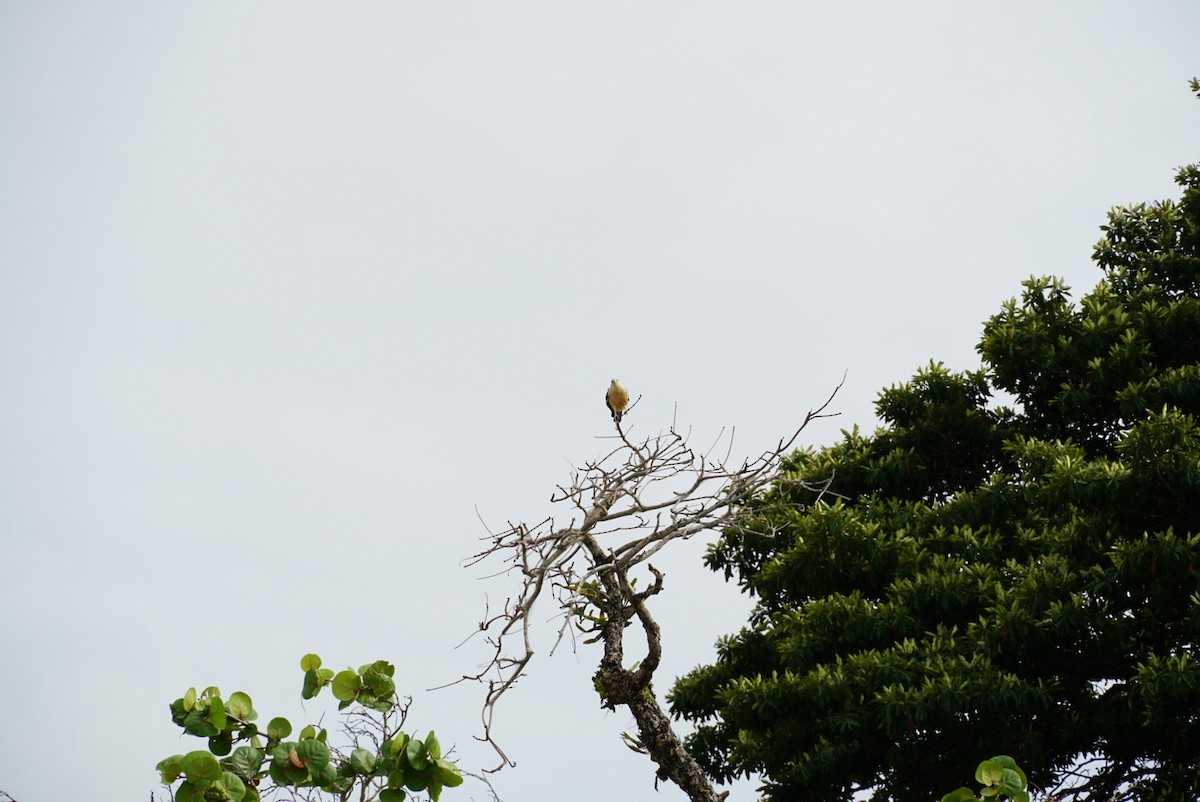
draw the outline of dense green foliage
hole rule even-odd
[[[384,660],[336,673],[321,666],[321,658],[311,653],[300,661],[304,676],[302,698],[311,700],[329,685],[341,711],[356,705],[369,712],[352,733],[369,737],[357,739],[342,753],[327,746],[327,730],[308,725],[292,740],[292,724],[279,716],[260,729],[250,695],[237,691],[224,700],[215,686],[198,693],[192,688],[171,704],[172,720],[188,734],[208,739],[208,748],[166,758],[156,766],[166,786],[183,779],[173,791],[175,802],[258,802],[265,786],[318,789],[335,799],[376,798],[382,802],[401,802],[409,791],[424,791],[436,802],[443,788],[460,785],[464,779],[455,765],[442,757],[440,744],[432,731],[422,740],[398,731],[404,717],[393,680],[394,666]]]
[[[757,598],[749,627],[720,643],[716,664],[698,668],[678,682],[670,696],[673,712],[697,724],[688,746],[712,775],[721,780],[761,771],[768,800],[845,800],[859,789],[874,789],[874,799],[928,802],[956,784],[982,754],[1011,752],[1043,787],[1065,782],[1077,799],[1200,799],[1200,303],[1200,165],[1180,170],[1181,200],[1114,209],[1094,254],[1104,279],[1075,305],[1060,280],[1033,279],[986,324],[979,346],[982,370],[958,373],[931,363],[908,383],[883,391],[876,405],[883,426],[871,436],[853,430],[834,446],[794,454],[779,480],[710,551],[707,561]],[[832,495],[815,504],[801,484],[833,476]],[[1083,777],[1064,774],[1087,760]]]

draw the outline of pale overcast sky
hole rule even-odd
[[[641,436],[667,428],[674,412],[703,439],[736,425],[738,450],[758,451],[789,431],[849,371],[836,420],[813,427],[805,442],[830,443],[842,426],[871,425],[874,396],[932,359],[972,369],[980,324],[1031,274],[1057,274],[1083,292],[1100,278],[1088,259],[1109,206],[1175,196],[1174,168],[1200,159],[1200,107],[1186,85],[1200,70],[1198,2],[477,2],[0,2],[0,788],[24,802],[147,800],[159,758],[203,745],[179,736],[166,707],[190,685],[249,691],[261,715],[315,720],[330,704],[299,705],[300,655],[315,650],[335,667],[391,658],[401,688],[414,696],[412,728],[435,728],[471,771],[494,761],[477,742],[480,688],[425,691],[473,670],[486,652],[477,643],[454,649],[509,586],[461,566],[489,524],[544,518],[553,486],[605,447],[604,389],[615,375],[643,398],[629,422]],[[541,661],[498,714],[497,730],[518,766],[494,778],[506,801],[652,799],[653,767],[620,744],[630,719],[600,711],[590,681],[596,650]],[[667,654],[657,687],[712,656],[712,641],[744,622],[749,603],[698,563],[699,542],[663,559],[668,589],[659,600]],[[487,798],[470,783],[444,800]]]

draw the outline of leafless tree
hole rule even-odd
[[[571,510],[565,525],[551,516],[533,527],[521,522],[483,538],[487,545],[469,564],[498,559],[506,565],[498,574],[519,574],[522,583],[499,612],[488,611],[479,626],[490,648],[490,660],[479,674],[465,678],[486,683],[482,740],[490,743],[502,760],[494,771],[512,763],[494,737],[494,716],[498,702],[526,672],[535,653],[531,608],[545,595],[552,599],[561,617],[557,644],[576,627],[586,633],[585,642],[602,642],[603,651],[594,680],[605,708],[627,707],[637,724],[637,737],[626,735],[631,745],[656,762],[658,779],[674,781],[695,802],[715,802],[723,798],[684,747],[650,685],[663,653],[659,627],[647,603],[664,588],[664,576],[648,560],[673,541],[723,530],[747,502],[760,496],[777,477],[781,459],[794,448],[799,435],[813,420],[824,417],[840,385],[820,407],[808,412],[796,431],[757,457],[739,462],[731,461],[733,432],[723,433],[707,451],[697,451],[673,423],[668,432],[634,442],[619,421],[615,423],[617,445],[603,457],[573,471],[568,484],[560,485],[550,500]],[[630,664],[625,655],[625,629],[636,624],[646,639],[646,651],[639,661]],[[829,484],[808,487],[816,500]]]

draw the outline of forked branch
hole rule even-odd
[[[585,642],[602,641],[604,651],[594,678],[605,708],[628,707],[638,725],[638,737],[626,739],[657,763],[659,778],[676,782],[694,802],[714,802],[722,798],[681,743],[650,685],[661,658],[660,629],[649,608],[649,599],[663,590],[665,576],[648,561],[670,542],[725,529],[746,503],[759,497],[777,477],[781,459],[794,448],[801,432],[814,420],[825,417],[840,384],[823,404],[808,413],[794,433],[756,457],[732,463],[732,432],[701,453],[673,426],[666,432],[635,443],[619,421],[615,423],[619,444],[604,456],[572,472],[569,483],[559,486],[550,500],[571,510],[565,525],[550,517],[535,526],[512,522],[504,531],[485,537],[486,547],[468,562],[473,565],[489,559],[503,562],[499,574],[520,573],[521,584],[499,613],[489,612],[479,626],[490,648],[490,658],[481,673],[463,678],[486,683],[482,739],[492,745],[502,760],[493,772],[512,762],[494,738],[493,718],[499,700],[525,673],[534,655],[531,611],[540,598],[550,595],[561,619],[556,644],[574,628],[585,633]],[[624,631],[635,622],[645,636],[647,647],[642,659],[626,667]],[[825,487],[804,485],[818,500]],[[638,591],[636,573],[651,581]]]

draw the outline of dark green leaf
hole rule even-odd
[[[210,737],[217,734],[218,730],[208,719],[206,710],[194,709],[185,716],[184,727],[186,733],[200,737]]]
[[[233,735],[231,731],[227,730],[209,738],[209,751],[213,754],[219,756],[228,755],[232,749],[233,739]]]
[[[309,670],[305,672],[302,689],[302,699],[308,699],[314,698],[318,693],[321,687],[316,670]]]

